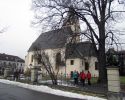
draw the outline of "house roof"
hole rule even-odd
[[[0,52],[0,60],[9,61],[19,62],[23,62],[24,64],[24,60],[17,56],[5,54],[3,53],[2,55]]]
[[[64,27],[64,28],[56,30],[54,30],[47,32],[41,34],[31,46],[28,51],[31,52],[29,51],[34,51],[35,48],[40,49],[52,49],[65,47],[64,46],[67,40],[68,36],[73,33],[70,27]]]
[[[66,50],[66,59],[73,58],[80,58],[89,57],[93,56],[96,57],[96,54],[94,49],[92,43],[91,43],[87,41],[86,42],[82,42],[75,44],[71,44],[71,43],[67,45]]]

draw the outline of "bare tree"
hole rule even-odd
[[[39,50],[36,48],[35,47],[34,54],[34,58],[37,62],[37,63],[41,65],[41,68],[46,70],[46,71],[50,77],[52,81],[53,84],[56,85],[58,84],[57,79],[58,74],[59,70],[59,67],[55,72],[54,67],[54,65],[53,67],[48,56],[45,52],[44,50]]]
[[[120,9],[120,11],[114,8],[114,6],[115,6],[119,7],[120,5],[119,0],[33,0],[33,8],[36,12],[36,19],[34,23],[37,25],[41,25],[44,24],[44,26],[48,25],[48,26],[53,28],[55,29],[60,28],[62,27],[65,20],[66,15],[70,12],[71,14],[68,16],[67,21],[71,19],[74,16],[78,17],[84,24],[85,26],[82,27],[86,27],[86,31],[82,32],[79,34],[78,35],[82,34],[83,35],[92,42],[93,45],[96,52],[99,65],[99,81],[103,83],[106,82],[107,78],[106,69],[106,60],[105,49],[106,39],[108,38],[112,40],[110,41],[114,41],[115,39],[115,34],[112,28],[115,28],[111,24],[109,28],[109,22],[117,21],[115,19],[116,14],[123,12],[124,12],[123,9]],[[45,13],[44,15],[42,14]]]

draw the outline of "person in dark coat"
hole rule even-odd
[[[91,73],[88,71],[87,75],[88,85],[91,85]]]
[[[71,71],[70,76],[71,80],[73,77],[73,71]]]
[[[15,70],[14,73],[14,80],[18,80],[19,74],[18,70]]]

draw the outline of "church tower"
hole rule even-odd
[[[73,33],[69,39],[68,38],[67,42],[77,43],[80,42],[80,35],[79,35],[81,31],[80,26],[79,20],[78,15],[77,17],[74,13],[74,11],[73,7],[70,7],[66,18],[65,19],[63,23],[63,27],[70,27],[73,32]]]

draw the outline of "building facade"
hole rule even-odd
[[[23,71],[24,67],[24,63],[25,65],[24,60],[17,56],[5,54],[3,53],[4,54],[0,54],[0,74],[3,74],[6,67],[9,67],[13,72],[16,68],[17,69],[21,71]]]

